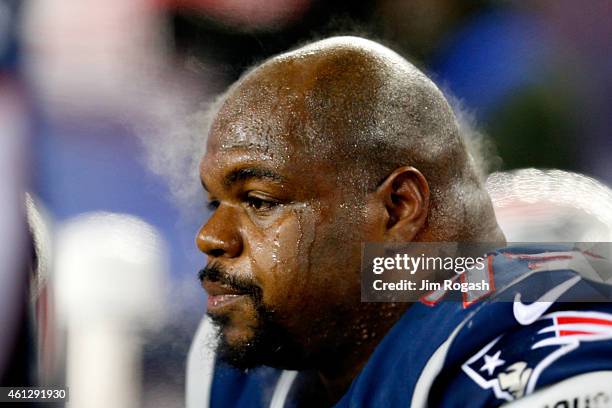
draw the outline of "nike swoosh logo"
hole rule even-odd
[[[530,325],[543,315],[558,298],[578,282],[581,278],[581,276],[576,276],[560,284],[547,292],[534,302],[529,304],[525,304],[521,302],[521,293],[516,293],[513,306],[513,312],[516,320],[522,325]],[[543,301],[540,299],[550,299],[550,301]]]

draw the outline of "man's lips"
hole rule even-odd
[[[230,304],[239,299],[243,298],[246,295],[231,295],[227,294],[229,295],[224,295],[208,296],[207,303],[207,311],[216,311],[221,308]]]
[[[208,294],[207,305],[208,310],[211,311],[219,309],[232,303],[246,295],[246,294],[226,285],[217,282],[213,282],[205,279],[201,284]]]

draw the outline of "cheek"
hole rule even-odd
[[[310,253],[312,273],[319,276],[318,289],[323,297],[333,299],[333,302],[351,304],[360,299],[360,284],[361,242],[366,241],[370,238],[364,228],[363,206],[345,204],[341,209],[317,226],[316,239]]]
[[[307,286],[310,267],[310,250],[315,237],[314,211],[310,208],[305,206],[300,208],[289,211],[259,233],[260,238],[257,243],[250,244],[252,269],[263,287],[264,303],[273,307],[284,305],[283,309],[293,303],[299,303],[305,300],[300,294],[304,293]]]

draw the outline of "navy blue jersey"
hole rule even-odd
[[[436,293],[411,306],[380,342],[364,367],[336,407],[409,407],[413,406],[470,407],[494,407],[524,398],[565,380],[589,373],[612,373],[612,303],[607,303],[612,297],[611,286],[603,283],[612,271],[612,266],[606,261],[586,253],[560,248],[542,248],[525,247],[500,249],[489,256],[488,271],[496,292],[474,298],[468,294],[454,302],[447,293]],[[210,407],[290,407],[299,405],[300,373],[279,370],[267,367],[242,372],[215,361],[214,372],[206,397]],[[601,394],[612,401],[612,379],[609,394]],[[567,406],[584,406],[570,401]]]

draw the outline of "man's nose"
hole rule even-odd
[[[243,247],[241,238],[239,232],[233,222],[229,221],[233,218],[231,214],[225,213],[219,208],[203,226],[199,231],[196,237],[196,244],[199,249],[209,257],[221,257],[232,258],[240,255]]]

